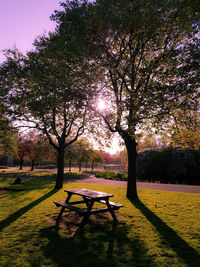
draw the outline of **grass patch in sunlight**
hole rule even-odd
[[[9,189],[20,189],[21,191],[4,190],[0,196],[0,260],[1,266],[119,266],[200,266],[200,242],[200,229],[199,214],[200,198],[197,194],[138,189],[140,201],[131,203],[125,196],[127,188],[98,185],[71,183],[65,183],[64,188],[58,191],[54,190],[55,182],[22,179],[22,184],[12,186],[13,179],[0,178],[0,188]],[[112,219],[106,216],[100,221],[91,219],[85,226],[82,235],[71,238],[71,233],[74,226],[70,225],[66,228],[60,228],[58,232],[48,218],[55,219],[59,210],[53,203],[54,200],[65,200],[66,194],[63,190],[69,188],[85,188],[114,194],[112,201],[125,205],[117,213],[121,223],[115,227],[112,226]]]

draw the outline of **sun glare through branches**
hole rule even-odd
[[[105,110],[106,108],[106,104],[104,100],[100,99],[97,101],[97,108],[100,112]]]

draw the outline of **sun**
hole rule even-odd
[[[100,99],[99,99],[97,103],[97,107],[99,111],[102,111],[106,109],[106,104],[104,100]]]

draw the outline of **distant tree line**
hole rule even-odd
[[[15,136],[13,138],[13,142],[15,146],[12,151],[9,151],[9,153],[2,153],[0,156],[0,165],[6,166],[7,162],[7,157],[12,155],[15,165],[19,165],[19,169],[22,170],[24,165],[29,165],[31,166],[30,170],[34,170],[36,165],[40,167],[50,166],[56,168],[57,160],[57,155],[55,150],[53,150],[45,136],[41,135],[34,131],[30,131],[25,133],[15,133]],[[66,151],[65,156],[65,167],[68,167],[70,173],[71,171],[72,163],[79,167],[79,171],[82,171],[82,165],[86,166],[93,171],[95,167],[111,161],[111,156],[110,154],[93,148],[92,144],[88,142],[84,139],[81,139],[70,145]]]

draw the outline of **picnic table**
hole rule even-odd
[[[123,206],[122,204],[114,203],[109,201],[110,197],[113,197],[113,195],[108,193],[95,191],[82,188],[80,189],[63,190],[67,193],[67,197],[65,201],[65,202],[58,201],[54,201],[54,202],[57,207],[61,207],[61,209],[57,218],[56,222],[56,226],[58,227],[62,216],[64,211],[66,209],[77,212],[80,216],[83,216],[83,219],[80,225],[80,229],[84,226],[88,219],[91,214],[96,214],[100,213],[109,212],[112,216],[114,224],[118,221],[117,218],[115,214],[115,210],[118,210],[120,207],[124,207]],[[93,209],[93,206],[95,202],[97,202],[103,204],[104,206],[103,208]],[[72,196],[73,195],[77,195],[81,197],[81,200],[75,201],[70,201]],[[85,204],[85,208],[81,208],[76,205],[80,204],[84,204],[83,203]]]

